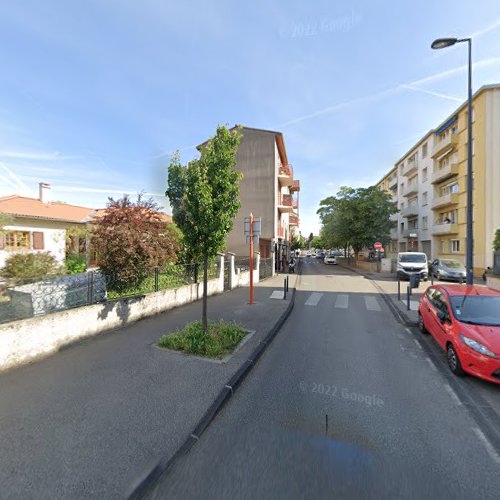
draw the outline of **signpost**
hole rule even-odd
[[[384,247],[383,246],[381,242],[378,242],[374,243],[374,249],[379,250],[380,250]]]
[[[250,281],[250,304],[254,304],[253,276],[254,265],[253,262],[254,247],[254,243],[258,244],[261,231],[261,217],[254,217],[252,212],[249,217],[245,217],[244,222],[244,230],[245,234],[250,245],[249,253]]]

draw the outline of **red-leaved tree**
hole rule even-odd
[[[177,253],[181,247],[179,233],[172,225],[166,222],[165,215],[159,211],[159,206],[151,199],[145,200],[139,195],[137,201],[133,202],[127,195],[118,200],[110,198],[107,207],[100,216],[96,216],[92,234],[92,244],[96,250],[98,266],[101,272],[112,279],[114,288],[125,287],[138,284],[156,268],[175,261]]]

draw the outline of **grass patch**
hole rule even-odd
[[[189,323],[182,330],[177,330],[172,334],[161,337],[158,343],[159,347],[167,348],[180,351],[194,355],[219,359],[231,353],[248,333],[242,326],[234,322],[228,322],[221,320],[218,322],[209,322],[207,334],[203,333],[201,320]]]

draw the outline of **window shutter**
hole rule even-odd
[[[33,249],[36,250],[43,250],[44,248],[44,233],[42,232],[33,232]]]

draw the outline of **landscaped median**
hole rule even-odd
[[[159,347],[180,351],[188,354],[205,357],[220,359],[227,355],[231,354],[249,332],[237,323],[221,320],[217,322],[208,322],[208,330],[204,332],[201,320],[189,323],[182,329],[161,337],[158,343]]]

